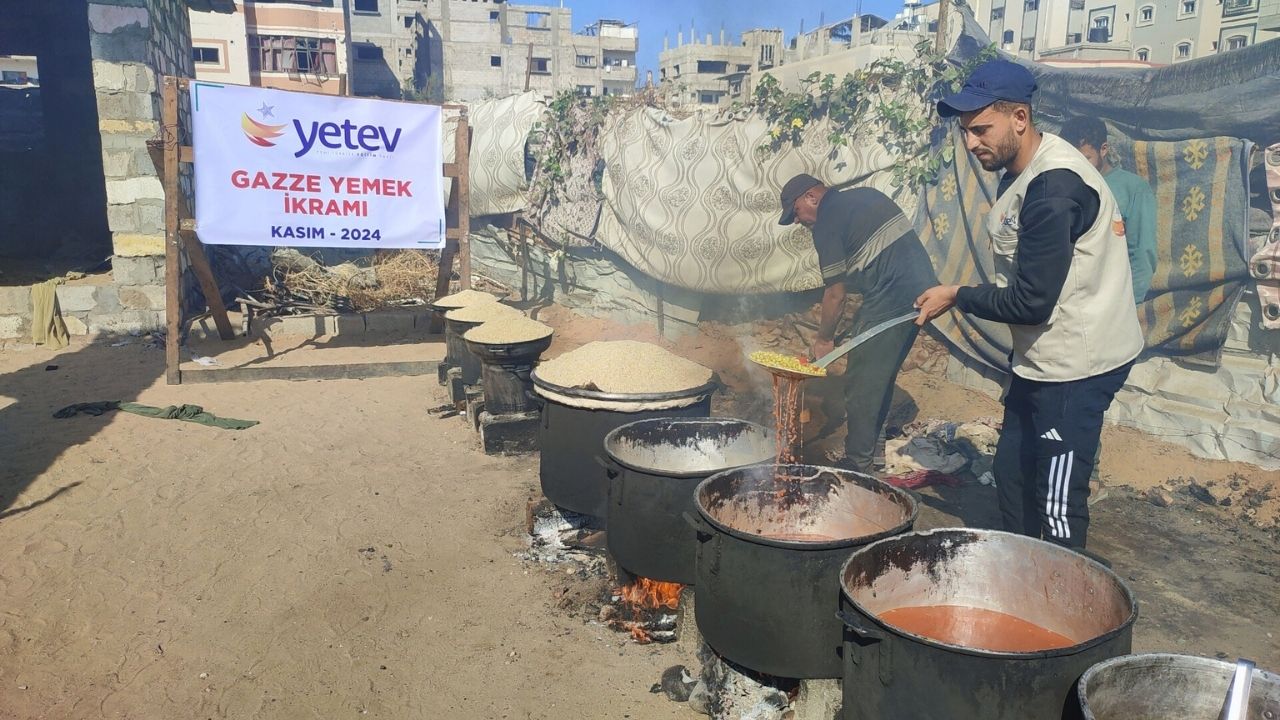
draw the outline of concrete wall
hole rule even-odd
[[[425,89],[425,78],[415,78],[418,56],[425,45],[426,15],[429,3],[422,0],[368,0],[376,5],[376,10],[356,10],[353,3],[348,16],[348,30],[352,44],[349,54],[349,75],[352,95],[401,98],[403,85],[408,82],[420,91]],[[377,57],[373,47],[380,48],[382,57]]]
[[[196,77],[202,80],[246,85],[250,84],[246,23],[242,5],[237,5],[233,12],[199,12],[192,9],[189,14],[193,47],[215,48],[219,54],[219,60],[216,64],[204,63],[194,63]]]

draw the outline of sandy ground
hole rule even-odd
[[[576,581],[561,571],[520,561],[526,503],[537,494],[536,459],[483,456],[465,422],[426,415],[445,396],[430,378],[164,386],[162,351],[76,343],[65,351],[25,350],[0,352],[0,719],[36,718],[695,718],[693,712],[648,691],[665,667],[690,660],[672,646],[639,646],[571,614],[557,602]],[[1243,476],[1251,487],[1276,481],[1255,467],[1197,460],[1178,448],[1133,433],[1108,431],[1104,461],[1115,492],[1095,507],[1094,548],[1111,559],[1143,603],[1134,648],[1249,656],[1272,669],[1280,668],[1275,599],[1280,596],[1280,538],[1243,520],[1233,507],[1211,507],[1178,495],[1172,508],[1155,508],[1133,492],[1193,474],[1204,482]],[[122,414],[54,420],[50,413],[69,403],[108,399],[199,404],[218,415],[260,420],[263,424],[240,433]],[[919,417],[966,418],[995,414],[995,402],[944,382],[923,366],[902,377],[903,405]],[[990,488],[970,486],[925,494],[920,527],[994,522]],[[711,332],[674,345],[732,379],[747,372]],[[556,353],[599,334],[644,339],[645,330],[578,323],[557,342]],[[749,382],[730,389],[719,408],[759,408]]]

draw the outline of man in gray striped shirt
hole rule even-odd
[[[850,332],[855,334],[882,321],[911,310],[916,297],[937,283],[930,260],[913,228],[896,203],[878,190],[861,186],[836,192],[808,174],[800,174],[788,181],[781,194],[783,226],[797,221],[811,230],[825,286],[818,337],[810,351],[818,358],[832,350],[837,326],[848,293],[861,294],[862,301]],[[876,446],[891,407],[895,379],[917,335],[918,326],[905,323],[882,333],[850,351],[845,378],[846,435],[844,460],[837,464],[860,472],[873,473]]]

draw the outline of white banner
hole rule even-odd
[[[197,230],[202,241],[209,244],[319,247],[440,249],[445,243],[441,110],[431,105],[341,97],[193,81],[191,88]]]

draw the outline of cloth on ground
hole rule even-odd
[[[963,483],[957,478],[949,474],[927,469],[922,469],[899,475],[884,477],[884,482],[903,489],[919,489],[935,485],[941,485],[949,487],[958,487]]]
[[[55,349],[60,349],[69,345],[69,333],[60,313],[56,292],[56,286],[65,282],[65,278],[59,277],[35,284],[31,288],[31,294],[33,311],[32,322],[32,341],[36,345],[46,344]]]
[[[97,401],[99,402],[78,403],[63,408],[55,412],[53,416],[60,419],[69,418],[81,413],[93,416],[99,416],[109,411],[118,410],[147,417],[162,419],[175,419],[228,430],[243,430],[257,425],[260,421],[218,417],[205,411],[201,406],[185,404],[176,406],[158,407],[129,402],[113,401]]]

